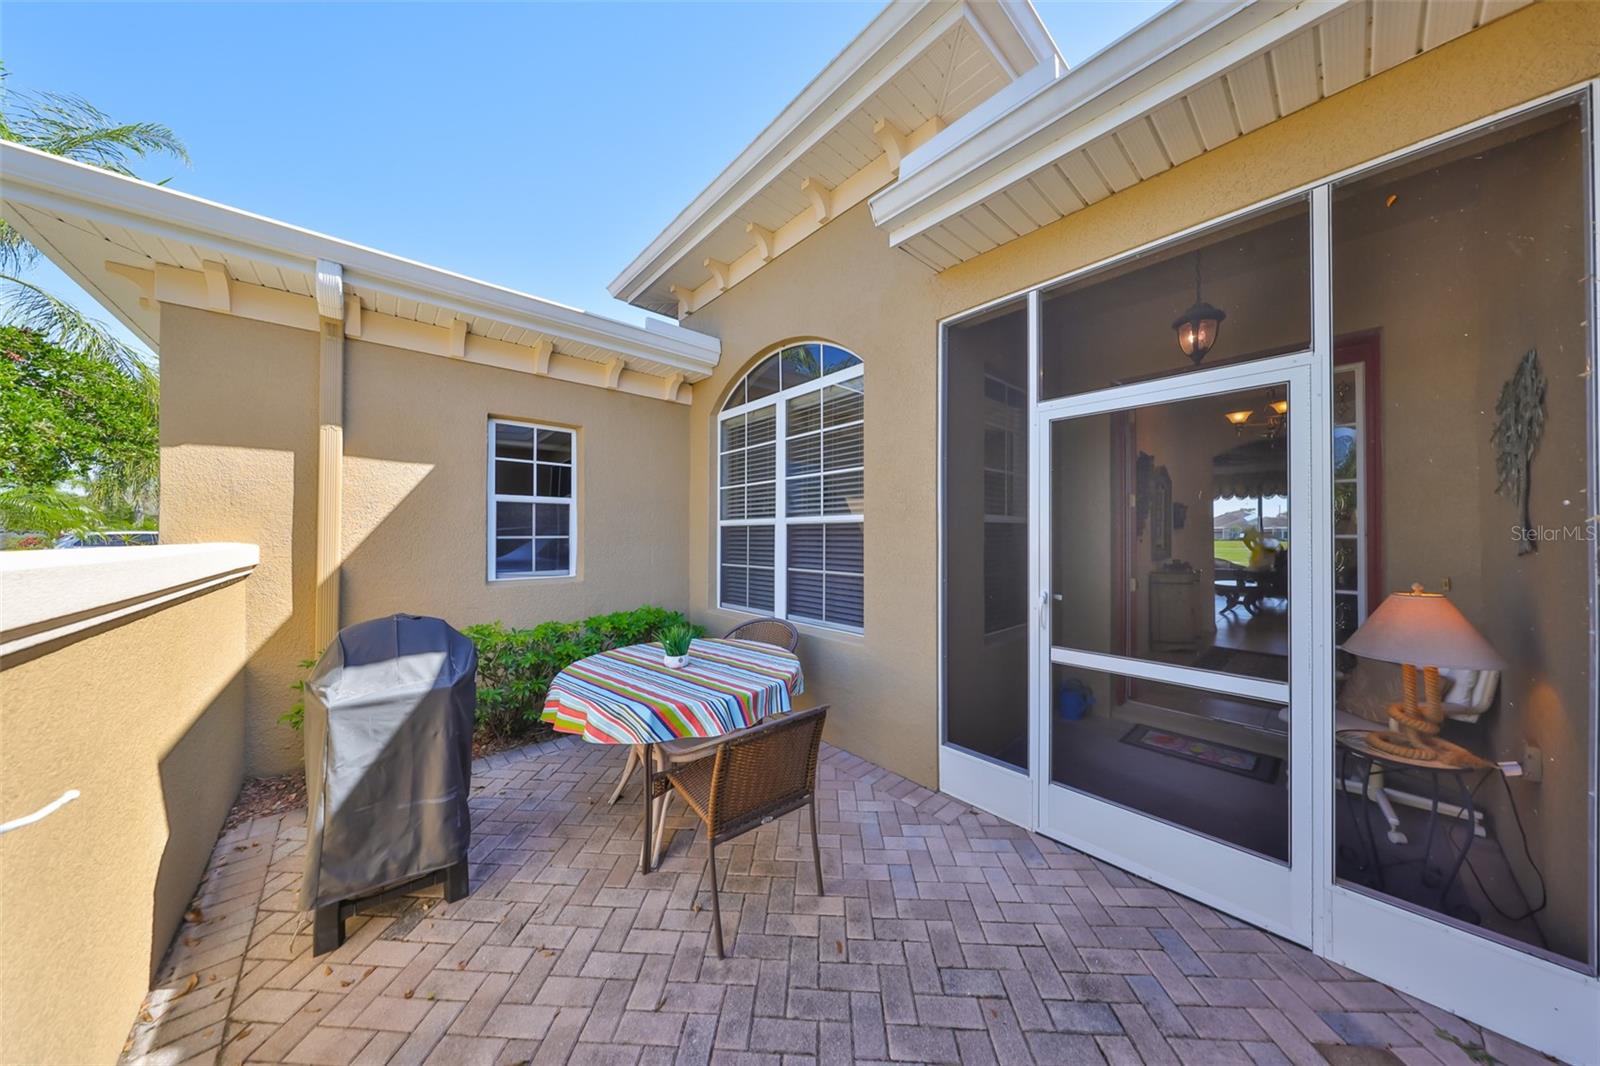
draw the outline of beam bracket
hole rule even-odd
[[[887,158],[891,171],[898,174],[902,160],[906,152],[906,134],[887,118],[880,118],[874,123],[873,134],[875,139]]]
[[[775,256],[775,245],[773,232],[752,222],[747,224],[745,228],[747,234],[755,240],[760,260],[763,265],[768,264]]]
[[[801,190],[810,199],[815,220],[819,225],[828,222],[831,217],[833,207],[832,200],[833,189],[819,178],[808,177],[801,180]]]
[[[231,280],[225,265],[219,262],[207,260],[201,264],[205,280],[207,293],[207,304],[210,310],[226,313],[231,312]]]

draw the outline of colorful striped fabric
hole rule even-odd
[[[560,672],[551,684],[541,717],[558,731],[581,734],[590,742],[610,744],[648,744],[681,738],[714,737],[750,726],[770,715],[791,710],[793,696],[803,691],[803,675],[798,657],[780,648],[756,642],[701,638],[692,643],[689,666],[679,670],[665,666],[660,644],[634,645],[582,659]]]

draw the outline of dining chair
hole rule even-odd
[[[796,651],[800,639],[798,629],[792,624],[779,618],[761,618],[748,621],[736,626],[725,634],[724,639],[730,639],[751,641],[774,645],[792,653]]]
[[[718,958],[725,958],[715,847],[807,805],[810,809],[812,850],[818,896],[824,895],[815,801],[819,746],[828,707],[824,705],[770,719],[724,739],[710,756],[669,769],[652,783],[657,797],[677,792],[707,831],[707,862],[701,876],[710,871],[714,936]]]
[[[723,639],[743,640],[773,645],[794,654],[800,638],[797,628],[787,621],[771,617],[750,620],[736,626],[725,634]],[[720,737],[671,741],[656,746],[658,763],[661,768],[699,758],[718,744],[724,738]],[[642,746],[633,745],[607,804],[613,805],[618,801],[636,769],[641,766]],[[662,835],[660,814],[664,812],[664,807],[656,816],[656,847],[659,852]]]

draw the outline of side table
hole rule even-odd
[[[1449,915],[1448,897],[1465,864],[1476,834],[1472,829],[1476,824],[1475,792],[1497,768],[1455,765],[1435,760],[1421,760],[1384,751],[1367,742],[1368,729],[1353,729],[1336,732],[1339,781],[1351,780],[1350,769],[1357,769],[1363,792],[1358,796],[1341,787],[1362,852],[1361,866],[1372,871],[1377,890],[1386,892],[1385,871],[1405,862],[1420,861],[1423,867],[1422,884],[1430,888],[1438,885],[1438,910]],[[1371,778],[1380,769],[1395,769],[1423,775],[1429,779],[1431,802],[1422,850],[1419,859],[1384,862],[1378,852],[1377,835],[1370,818],[1373,805],[1368,796]],[[1458,850],[1448,827],[1440,828],[1441,785],[1452,786],[1469,830]],[[1447,870],[1442,871],[1429,865],[1436,833],[1445,839]],[[1465,905],[1453,915],[1477,925],[1482,919],[1476,910]],[[1449,823],[1457,820],[1447,815]]]

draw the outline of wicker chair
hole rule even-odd
[[[762,618],[740,624],[725,634],[725,639],[753,641],[780,647],[792,654],[796,651],[800,639],[797,628],[785,620],[774,618]]]
[[[778,618],[761,618],[742,623],[728,632],[723,639],[743,640],[773,645],[794,654],[799,644],[799,632],[792,624]],[[699,757],[716,746],[722,737],[705,740],[690,740],[669,742],[657,746],[658,761],[664,766],[683,762]],[[607,803],[613,805],[618,801],[637,767],[641,766],[642,746],[634,745],[630,751],[621,774]],[[659,828],[656,835],[658,851],[661,835]]]
[[[655,795],[662,797],[676,791],[707,829],[707,866],[710,871],[714,933],[718,958],[725,958],[714,848],[803,806],[809,806],[817,895],[824,895],[818,840],[815,798],[819,745],[828,707],[821,706],[771,719],[721,742],[714,755],[670,769],[652,782]]]

